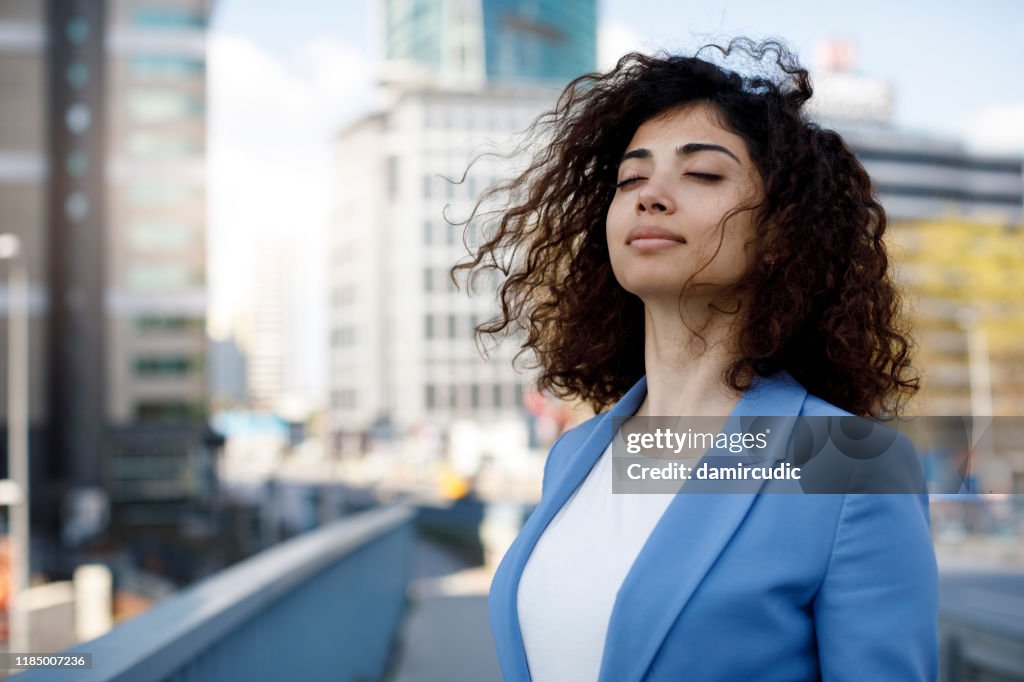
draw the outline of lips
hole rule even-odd
[[[685,244],[686,242],[685,238],[662,228],[651,226],[642,226],[632,229],[627,237],[626,243],[629,245],[638,240],[654,240],[674,242]]]

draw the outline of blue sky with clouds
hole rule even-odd
[[[831,36],[852,39],[859,47],[860,72],[889,80],[895,87],[895,118],[900,125],[961,136],[987,147],[998,147],[1001,131],[1009,148],[1024,150],[1024,4],[1018,0],[978,0],[971,2],[940,0],[861,0],[856,3],[802,0],[771,3],[754,0],[684,2],[656,0],[599,0],[600,39],[605,66],[611,53],[628,49],[690,49],[706,41],[743,33],[755,37],[782,36],[812,65],[815,45]],[[372,0],[294,0],[286,5],[275,0],[221,0],[215,5],[214,30],[246,38],[293,69],[304,45],[317,40],[332,41],[360,53],[371,68],[379,39],[373,31],[375,4]],[[1015,132],[1009,120],[1004,131],[991,130],[1001,111],[1020,114],[1021,121]]]

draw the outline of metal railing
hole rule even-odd
[[[396,505],[345,517],[265,551],[185,589],[105,635],[62,652],[91,654],[91,670],[29,670],[13,678],[25,682],[64,680],[92,682],[322,680],[359,682],[378,679],[384,670],[405,609],[415,539],[414,510]]]

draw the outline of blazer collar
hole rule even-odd
[[[714,494],[679,494],[673,499],[638,555],[617,594],[609,622],[599,679],[604,682],[643,678],[662,641],[703,578],[742,521],[755,498],[762,481],[744,493]],[[509,549],[511,585],[504,595],[505,628],[512,641],[513,657],[509,679],[530,679],[518,618],[517,595],[523,568],[544,529],[586,477],[613,438],[615,420],[632,416],[647,395],[645,375],[607,412],[602,415],[589,437],[576,451],[563,454],[573,458],[551,485],[551,493],[542,499],[521,530],[520,540]],[[757,377],[737,403],[725,428],[736,427],[738,417],[799,415],[807,393],[786,371],[769,377]],[[687,543],[679,542],[676,533],[681,526],[687,527]],[[713,523],[689,523],[694,519],[714,519]]]

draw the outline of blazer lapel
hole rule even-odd
[[[551,493],[541,499],[538,505],[524,524],[517,539],[509,549],[505,560],[508,564],[510,586],[498,594],[503,601],[500,611],[506,615],[504,626],[505,632],[495,634],[511,642],[513,659],[509,662],[511,669],[503,671],[508,680],[530,680],[529,671],[518,618],[517,598],[520,579],[527,560],[546,527],[587,476],[614,436],[613,425],[615,419],[630,416],[638,409],[646,394],[646,377],[642,377],[608,412],[601,416],[592,433],[577,451],[563,453],[573,458],[562,471],[561,475],[551,481]]]
[[[678,494],[668,507],[649,537],[627,575],[616,597],[607,632],[599,680],[606,682],[639,681],[644,677],[665,637],[694,592],[747,514],[763,481],[751,482],[750,492],[711,494]],[[739,401],[724,430],[736,430],[742,417],[769,416],[795,416],[799,414],[806,396],[806,390],[786,372],[771,377],[758,379]],[[771,441],[784,445],[789,436],[779,432]],[[612,436],[600,438],[603,449]],[[685,538],[678,533],[681,528],[686,528]],[[564,480],[566,489],[573,480]],[[560,507],[564,499],[560,497],[556,506]]]

